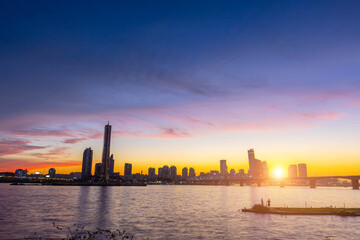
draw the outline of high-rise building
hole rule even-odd
[[[127,176],[131,176],[132,174],[132,164],[128,163],[125,163],[124,170],[124,175]]]
[[[182,176],[183,178],[187,178],[188,176],[188,168],[186,167],[185,166],[182,170]]]
[[[230,170],[230,175],[234,176],[235,174],[235,170],[233,169]]]
[[[113,157],[113,154],[111,154],[110,159],[109,174],[110,177],[113,177],[114,173],[114,161],[115,161]]]
[[[191,167],[189,170],[189,177],[191,178],[195,178],[196,175],[195,172],[194,168]]]
[[[170,178],[170,168],[166,165],[165,164],[162,168],[162,177],[165,178]]]
[[[105,126],[104,131],[104,138],[103,147],[101,171],[100,177],[105,180],[109,180],[110,166],[110,150],[111,132],[111,124],[110,126],[109,123]]]
[[[261,164],[261,168],[262,174],[261,172],[261,177],[265,178],[269,178],[269,170],[267,164],[267,162],[266,161],[262,161]]]
[[[226,164],[226,160],[220,160],[220,174],[227,174],[228,172],[228,168]]]
[[[93,150],[90,149],[92,148],[86,148],[84,151],[83,155],[82,168],[81,178],[82,180],[86,180],[90,179],[92,175],[91,174],[92,168]]]
[[[245,175],[245,170],[243,169],[239,169],[239,173],[237,174],[241,177],[244,177]]]
[[[170,178],[172,179],[176,179],[177,175],[177,170],[176,166],[171,166],[170,169]]]
[[[100,178],[101,172],[102,167],[100,166],[103,164],[99,163],[96,163],[95,166],[95,170],[94,177],[96,178]]]
[[[297,173],[298,168],[297,170],[297,165],[293,164],[294,165],[289,165],[288,170],[288,177],[291,178],[297,178],[298,176],[298,171]]]
[[[55,168],[50,168],[48,174],[50,178],[55,178],[56,171]]]
[[[158,176],[159,178],[163,178],[163,170],[160,166],[160,168],[158,168]]]
[[[250,149],[251,150],[248,150],[249,165],[249,169],[248,173],[250,177],[260,177],[262,174],[262,165],[261,160],[256,159],[255,156],[254,149]]]
[[[155,177],[155,168],[149,167],[148,170],[148,176],[152,178]]]
[[[299,177],[307,177],[307,165],[305,163],[302,163],[298,164]]]

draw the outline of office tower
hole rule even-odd
[[[162,172],[163,169],[162,168],[158,168],[158,176],[159,178],[163,178],[163,170]]]
[[[110,150],[111,132],[111,124],[110,126],[109,123],[105,126],[104,131],[104,139],[103,146],[102,161],[100,177],[105,180],[109,180],[110,164]]]
[[[111,154],[110,159],[109,175],[111,178],[114,174],[114,161],[115,161],[113,157],[113,154]]]
[[[262,174],[262,167],[261,160],[256,159],[255,156],[254,149],[250,149],[251,150],[248,150],[249,165],[249,169],[248,173],[250,177],[260,177]]]
[[[162,169],[162,177],[165,178],[170,178],[170,168],[166,165],[164,165]]]
[[[267,162],[266,161],[262,161],[261,164],[261,168],[262,174],[261,172],[261,177],[265,178],[269,178],[269,170],[267,164]]]
[[[182,170],[182,176],[183,178],[187,178],[188,176],[188,168],[186,167],[185,166]]]
[[[83,155],[82,168],[81,178],[82,180],[86,180],[90,179],[92,175],[91,176],[92,166],[93,150],[90,149],[92,148],[86,148],[84,151]]]
[[[131,176],[132,174],[132,164],[128,163],[125,163],[124,170],[124,175],[127,176]]]
[[[101,172],[102,167],[100,166],[103,164],[99,163],[96,163],[95,166],[95,170],[94,177],[96,178],[100,178]]]
[[[239,173],[238,173],[240,177],[246,176],[245,175],[245,170],[243,169],[239,169]]]
[[[177,170],[176,166],[171,166],[170,169],[170,178],[172,179],[176,179],[177,175]]]
[[[294,165],[289,165],[288,170],[288,177],[291,178],[297,178],[298,176],[297,169],[297,165],[293,164]]]
[[[50,177],[51,178],[55,178],[56,171],[55,168],[50,168],[48,174]]]
[[[155,178],[155,168],[149,167],[148,170],[148,176],[153,178],[154,176]]]
[[[189,171],[189,176],[190,178],[194,178],[196,176],[194,168],[190,168]]]
[[[307,165],[305,163],[302,163],[298,164],[299,177],[307,177]]]
[[[235,170],[233,169],[230,170],[230,175],[234,176],[235,174]]]
[[[227,174],[228,172],[228,168],[226,164],[226,160],[220,160],[220,174]]]

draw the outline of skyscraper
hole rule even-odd
[[[124,170],[124,175],[127,176],[131,176],[132,174],[132,164],[128,163],[125,163]]]
[[[92,166],[93,150],[90,149],[92,148],[86,148],[84,151],[83,155],[82,168],[81,178],[82,180],[86,180],[90,179],[92,175],[91,176]]]
[[[261,160],[256,159],[255,156],[254,149],[250,149],[251,150],[248,150],[249,165],[249,169],[248,174],[252,177],[260,177],[262,174],[262,165]]]
[[[101,169],[101,165],[103,164],[99,163],[96,163],[95,166],[95,170],[94,177],[96,178],[100,178]]]
[[[158,168],[158,176],[159,178],[163,178],[163,170],[160,166],[160,168]]]
[[[183,178],[187,178],[188,176],[188,168],[186,167],[185,166],[182,170],[182,176]]]
[[[190,168],[189,171],[189,177],[191,178],[195,178],[196,175],[195,172],[194,168]]]
[[[113,154],[111,154],[110,159],[109,175],[111,178],[114,174],[114,161]]]
[[[55,178],[56,171],[55,168],[50,168],[48,173],[50,177],[51,178]]]
[[[165,178],[170,178],[170,168],[166,165],[164,165],[162,169],[162,177]]]
[[[298,164],[299,177],[307,177],[307,165],[305,163],[302,163]]]
[[[227,174],[228,172],[228,168],[226,164],[226,160],[220,160],[220,174]]]
[[[288,170],[288,177],[291,178],[297,178],[298,176],[297,169],[298,171],[297,166],[298,165],[292,164],[294,165],[289,165]]]
[[[177,170],[176,166],[171,166],[170,169],[170,178],[172,179],[176,179],[177,175]]]
[[[149,167],[148,170],[148,176],[151,178],[155,177],[155,168]]]
[[[110,154],[110,150],[111,132],[111,124],[110,126],[109,123],[105,126],[104,131],[104,139],[103,146],[102,161],[100,177],[105,180],[109,180],[110,164],[110,157],[109,159]]]
[[[267,164],[267,162],[266,161],[262,161],[261,164],[261,177],[265,178],[269,178],[269,170]]]

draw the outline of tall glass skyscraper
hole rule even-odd
[[[110,126],[109,123],[105,126],[104,133],[104,141],[102,158],[101,173],[100,177],[105,180],[109,180],[110,170],[110,150],[111,132],[111,124]]]
[[[86,180],[90,179],[92,175],[91,174],[92,168],[93,150],[90,148],[86,148],[84,151],[83,156],[82,169],[81,178],[82,180]]]

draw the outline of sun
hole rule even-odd
[[[284,177],[284,173],[283,169],[279,168],[276,168],[274,171],[274,176],[277,178],[283,178]]]

